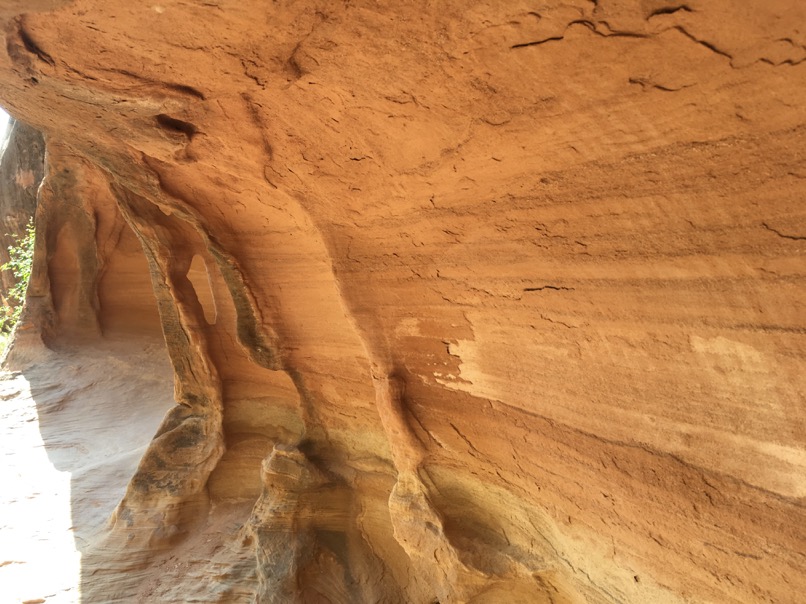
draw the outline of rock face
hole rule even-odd
[[[131,475],[114,512],[103,506],[80,542],[83,602],[606,602],[796,602],[806,590],[806,208],[806,6],[796,0],[747,1],[585,0],[518,2],[212,1],[137,3],[114,0],[2,4],[6,51],[0,59],[0,103],[47,136],[47,167],[38,202],[36,255],[27,308],[9,364],[37,375],[60,355],[90,355],[82,367],[111,393],[94,413],[163,409],[145,388],[139,401],[98,358],[111,342],[138,341],[129,361],[164,344],[174,375],[174,402]]]

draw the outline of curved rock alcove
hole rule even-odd
[[[516,2],[228,1],[37,0],[0,2],[6,52],[0,52],[0,105],[45,136],[47,153],[37,199],[35,256],[27,303],[7,360],[2,395],[6,421],[35,422],[47,460],[68,481],[70,518],[51,529],[69,537],[75,578],[51,593],[35,582],[21,583],[21,599],[93,602],[461,603],[796,602],[806,591],[806,261],[806,6],[795,0],[593,0]],[[22,569],[11,557],[0,573]]]

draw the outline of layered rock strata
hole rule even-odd
[[[183,601],[236,602],[795,602],[806,589],[806,410],[804,406],[806,195],[806,8],[794,0],[758,2],[635,0],[496,2],[167,1],[157,4],[80,0],[2,4],[6,51],[0,59],[0,103],[47,136],[47,173],[39,192],[35,262],[26,311],[9,364],[24,371],[47,361],[40,346],[71,355],[129,339],[163,344],[175,379],[173,400],[108,523],[83,541],[81,598],[87,602]]]

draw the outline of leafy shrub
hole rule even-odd
[[[11,331],[19,319],[25,299],[32,268],[34,248],[35,230],[33,219],[31,219],[26,226],[24,235],[14,237],[15,243],[8,248],[10,261],[0,266],[1,270],[10,270],[14,277],[15,284],[9,292],[8,298],[0,310],[0,332],[7,333]]]

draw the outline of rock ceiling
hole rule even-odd
[[[36,258],[27,311],[8,364],[42,374],[55,355],[89,355],[83,366],[100,414],[140,408],[167,414],[145,452],[122,479],[126,490],[111,517],[82,543],[82,602],[319,602],[794,602],[806,589],[806,338],[806,6],[795,0],[695,0],[439,1],[203,1],[0,2],[7,51],[0,58],[0,104],[47,136],[47,173],[39,192]],[[174,398],[136,383],[161,354],[173,375]],[[111,345],[132,364],[120,373],[97,352]]]

